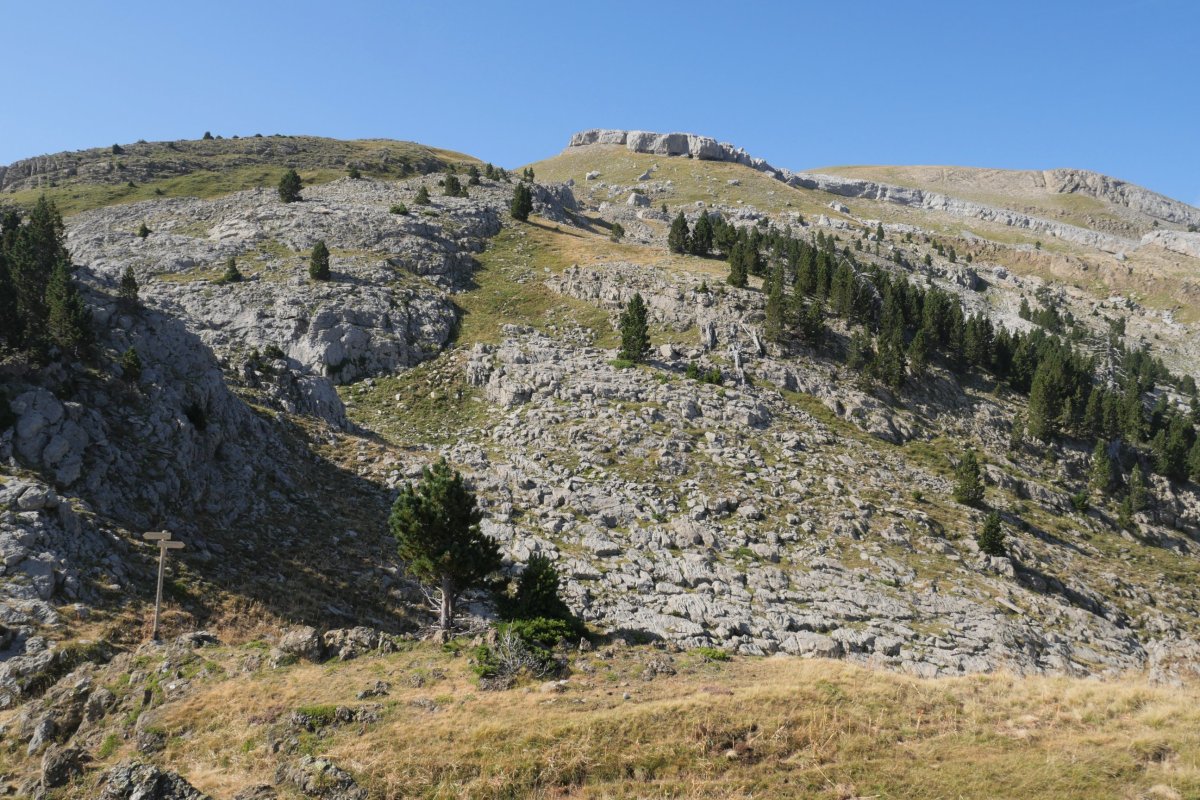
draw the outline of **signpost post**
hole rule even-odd
[[[156,596],[152,636],[153,641],[158,641],[159,635],[160,614],[166,555],[168,550],[181,549],[185,546],[183,542],[171,540],[171,533],[167,530],[157,532],[149,532],[142,534],[145,540],[157,543],[159,548],[159,557]]]

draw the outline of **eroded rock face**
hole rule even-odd
[[[212,800],[207,796],[199,791],[176,773],[161,769],[151,764],[128,763],[126,762],[112,769],[104,779],[99,796],[100,800]]]

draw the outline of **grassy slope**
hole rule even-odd
[[[82,176],[54,181],[58,184],[1,193],[0,202],[29,206],[43,194],[55,201],[64,216],[108,205],[133,202],[160,197],[214,197],[252,188],[276,186],[287,168],[295,168],[307,184],[323,183],[345,176],[348,163],[360,163],[364,174],[376,177],[402,177],[401,163],[430,166],[451,164],[461,165],[482,163],[468,155],[409,142],[380,139],[343,141],[316,137],[265,138],[182,142],[179,150],[169,150],[164,143],[143,143],[125,146],[125,153],[117,157],[104,149],[87,151],[77,157],[87,165],[122,165],[109,174],[97,175],[85,170]],[[288,151],[255,152],[245,149],[259,143],[288,145]],[[126,178],[150,172],[152,179],[132,182]]]
[[[299,751],[328,756],[379,797],[572,798],[654,797],[995,798],[1195,797],[1200,791],[1200,689],[1151,686],[1139,677],[1110,682],[988,676],[932,681],[874,671],[840,662],[745,658],[713,663],[692,652],[670,656],[677,674],[646,680],[645,667],[665,654],[647,647],[620,647],[572,656],[572,675],[562,691],[546,692],[535,682],[503,692],[480,692],[464,658],[425,644],[395,654],[320,665],[302,664],[275,670],[253,667],[257,646],[204,649],[179,672],[193,683],[164,702],[158,692],[140,727],[163,730],[168,742],[158,761],[217,797],[229,797],[245,786],[272,781],[276,762],[299,756],[275,756],[269,744],[296,708],[363,705],[355,693],[382,680],[392,685],[382,704],[380,721],[299,733]],[[96,769],[136,755],[132,718],[113,713],[94,736]],[[0,753],[0,772],[21,765],[24,750]],[[120,696],[141,697],[141,685],[116,685]],[[161,683],[151,656],[140,676]],[[87,797],[91,783],[85,779],[68,796]]]

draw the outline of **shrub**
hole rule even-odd
[[[151,231],[144,222],[140,226],[137,232],[137,237],[144,239],[150,235]]]
[[[728,661],[730,657],[729,653],[719,648],[704,646],[694,649],[692,652],[701,658],[701,660],[706,662],[719,661]]]
[[[409,208],[403,203],[398,204],[394,204],[389,208],[389,213],[399,215],[409,215]]]
[[[131,266],[127,266],[123,272],[119,283],[118,296],[123,305],[131,308],[137,305],[139,298],[139,286],[134,272]]]
[[[954,500],[965,505],[977,506],[984,500],[984,487],[981,479],[979,463],[973,450],[968,450],[960,461],[955,470],[956,481],[953,493]]]
[[[351,166],[348,170],[347,174],[350,179],[355,180],[361,179],[362,176],[360,171],[357,166]]]
[[[539,639],[531,634],[535,631],[549,630],[550,623],[562,622],[568,626],[576,624],[574,616],[559,594],[560,586],[560,577],[553,563],[545,556],[539,554],[531,556],[518,579],[513,594],[500,596],[498,604],[501,614],[507,619],[518,620],[523,637]],[[552,638],[556,641],[569,635],[569,631]]]
[[[112,154],[116,155],[120,155],[124,154],[124,149],[118,144],[113,144],[111,150]]]
[[[233,283],[243,281],[243,276],[237,266],[235,257],[231,256],[227,259],[225,271],[220,280],[221,283]]]
[[[140,379],[142,372],[142,364],[138,353],[135,348],[131,347],[122,354],[119,364],[122,371],[122,378],[127,382],[131,384],[136,384]]]
[[[423,185],[419,187],[414,200],[415,205],[428,206],[431,202],[429,192],[426,186]]]
[[[443,183],[444,187],[444,195],[451,197],[465,196],[465,192],[457,176],[451,174],[446,176]]]
[[[314,246],[310,257],[309,276],[314,280],[328,281],[331,276],[329,261],[330,257],[328,248],[323,240],[318,240]]]
[[[610,228],[610,240],[614,242],[619,242],[625,236],[625,231],[622,225],[615,221]]]
[[[213,140],[214,138],[213,133],[206,131],[201,138],[204,140]]]
[[[1076,512],[1083,513],[1087,511],[1089,507],[1089,497],[1088,492],[1084,491],[1072,495],[1070,499],[1072,506]]]

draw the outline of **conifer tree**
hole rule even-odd
[[[613,222],[610,230],[609,239],[614,242],[618,242],[622,240],[625,234],[625,231],[622,225],[618,222]]]
[[[294,169],[290,169],[282,176],[278,188],[279,197],[283,203],[288,204],[299,201],[301,197],[302,182],[300,177]]]
[[[544,619],[574,621],[575,617],[560,596],[560,578],[557,570],[549,558],[541,554],[531,556],[517,581],[516,590],[511,598],[506,598],[498,604],[505,617],[515,620]]]
[[[458,197],[463,195],[464,193],[461,183],[456,175],[450,174],[444,178],[444,195],[451,197]]]
[[[1200,485],[1200,438],[1199,436],[1191,448],[1188,459],[1188,468],[1190,480]]]
[[[326,281],[330,280],[331,275],[330,268],[330,254],[324,240],[318,240],[312,250],[310,258],[309,274],[311,279],[315,280]]]
[[[136,235],[140,238],[145,239],[150,235],[151,231],[145,223],[142,222]]]
[[[868,376],[875,362],[875,355],[872,345],[871,337],[861,328],[856,328],[850,338],[848,347],[846,364],[849,369],[861,372]]]
[[[643,299],[640,293],[635,293],[625,308],[620,318],[621,347],[619,353],[619,358],[636,363],[641,362],[650,346],[648,329],[647,310]]]
[[[1089,473],[1089,487],[1103,499],[1104,495],[1109,491],[1115,479],[1114,466],[1108,452],[1106,443],[1102,440],[1097,442],[1092,455]]]
[[[72,278],[72,269],[68,260],[60,259],[53,267],[47,288],[46,303],[48,312],[47,327],[50,342],[57,346],[64,352],[78,357],[82,355],[91,338],[90,319],[81,295]]]
[[[1148,492],[1144,476],[1140,466],[1135,464],[1129,475],[1127,497],[1131,511],[1137,513],[1147,509]]]
[[[766,307],[766,316],[764,328],[764,336],[771,341],[781,341],[784,332],[785,292],[782,267],[776,266],[771,272],[767,280],[768,293]]]
[[[965,505],[978,506],[984,500],[984,490],[979,463],[973,450],[967,450],[955,469],[955,482],[953,497],[955,501]]]
[[[533,209],[532,193],[527,182],[520,182],[515,187],[510,207],[510,211],[513,218],[520,221],[527,221],[529,216]]]
[[[747,257],[746,252],[748,245],[740,240],[733,245],[728,259],[729,267],[728,284],[738,288],[746,288],[748,281]]]
[[[221,283],[233,283],[243,281],[243,276],[236,263],[235,257],[231,256],[226,260],[226,267],[221,279]]]
[[[127,266],[123,272],[119,284],[118,296],[121,302],[128,308],[132,308],[137,306],[139,299],[139,286],[134,272],[131,266]]]
[[[130,384],[136,384],[140,379],[142,372],[142,365],[139,354],[135,348],[131,347],[122,354],[120,361],[120,365],[123,379]]]
[[[668,235],[668,247],[671,252],[682,254],[687,251],[689,240],[689,228],[685,216],[681,210],[672,222]]]
[[[21,344],[20,325],[16,300],[16,296],[9,269],[7,251],[4,242],[0,239],[0,346],[6,345],[15,348]]]
[[[700,215],[691,234],[689,245],[690,252],[694,255],[703,257],[709,255],[712,249],[714,240],[714,230],[708,213],[705,209]]]
[[[6,225],[5,239],[8,243],[8,260],[11,282],[13,286],[23,344],[36,347],[47,341],[48,303],[47,295],[51,276],[57,264],[70,264],[70,258],[65,246],[65,228],[56,206],[43,195],[35,204],[26,223],[13,229],[11,239],[8,233],[11,217]]]
[[[983,525],[977,536],[977,542],[981,551],[990,556],[1004,556],[1006,552],[1004,537],[1000,515],[994,511],[987,515]]]
[[[913,375],[917,377],[924,376],[928,368],[929,358],[929,343],[925,328],[920,327],[909,344],[907,352],[909,368]]]
[[[424,468],[419,482],[405,484],[395,500],[389,518],[389,528],[396,541],[399,556],[405,562],[408,573],[430,589],[437,602],[439,628],[444,634],[452,630],[457,602],[464,591],[482,586],[502,565],[498,544],[480,531],[482,515],[477,506],[475,495],[465,485],[461,475],[451,469],[443,459],[431,467]]]
[[[414,205],[427,206],[431,204],[431,201],[427,186],[421,185],[418,190],[414,198]]]

